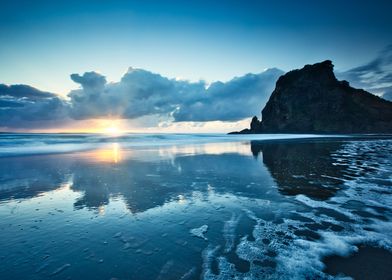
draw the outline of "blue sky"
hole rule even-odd
[[[130,66],[146,69],[172,78],[177,77],[194,80],[203,79],[208,81],[225,80],[250,72],[261,72],[264,68],[276,67],[286,71],[325,59],[334,60],[337,69],[348,69],[368,61],[379,51],[391,42],[392,21],[390,15],[391,5],[386,1],[228,1],[29,1],[1,1],[0,18],[0,72],[1,82],[9,84],[22,83],[31,85],[44,90],[65,94],[76,85],[69,78],[70,73],[81,73],[94,70],[106,74],[108,81],[118,81]]]
[[[250,0],[204,1],[168,1],[160,0],[128,1],[110,0],[63,1],[59,0],[9,1],[0,0],[0,130],[47,128],[68,126],[85,128],[99,125],[87,123],[91,121],[103,121],[105,127],[112,121],[126,121],[125,128],[133,128],[177,131],[181,127],[185,131],[207,127],[211,130],[231,131],[246,126],[250,117],[259,114],[274,87],[276,79],[286,71],[328,59],[332,60],[339,78],[346,78],[355,86],[362,87],[380,95],[392,92],[392,18],[390,14],[392,4],[388,1],[339,1],[335,0],[321,1],[254,1]],[[28,86],[11,86],[21,83]]]

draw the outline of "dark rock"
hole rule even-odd
[[[258,119],[257,116],[254,116],[252,119],[250,126],[250,130],[253,131],[257,131],[262,129],[261,123]]]
[[[303,69],[290,71],[278,79],[276,87],[262,112],[262,122],[254,117],[248,130],[244,130],[238,133],[392,133],[392,103],[363,90],[352,88],[347,81],[338,81],[333,72],[333,65],[331,61],[327,60],[313,65],[306,65]]]
[[[230,134],[234,134],[232,135],[239,134],[250,134],[254,133],[253,134],[257,132],[252,131],[249,129],[244,129],[238,132],[236,131],[227,133]]]

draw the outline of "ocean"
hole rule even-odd
[[[392,139],[388,136],[316,135],[273,134],[255,135],[193,134],[128,134],[117,136],[94,134],[23,134],[1,133],[0,139],[0,279],[348,279],[388,279],[392,272]]]

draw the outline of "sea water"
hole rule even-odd
[[[113,137],[95,134],[0,134],[0,279],[315,279],[347,278],[344,273],[329,275],[324,259],[330,256],[348,257],[357,253],[363,245],[381,249],[389,255],[392,250],[392,141],[389,137],[363,137],[307,135],[131,134]]]

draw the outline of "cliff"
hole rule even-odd
[[[323,62],[305,66],[301,69],[290,71],[278,79],[276,86],[262,112],[262,122],[257,117],[253,117],[250,127],[238,133],[392,133],[392,103],[363,90],[352,88],[347,81],[338,81],[333,72],[333,63],[328,60]]]

